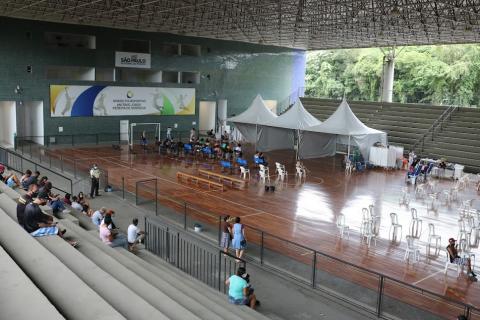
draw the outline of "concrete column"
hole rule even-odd
[[[384,59],[383,70],[382,97],[381,101],[386,102],[392,102],[393,92],[394,75],[394,71],[395,57],[393,52],[385,55]]]
[[[225,99],[219,99],[217,103],[217,116],[218,126],[217,131],[221,133],[225,130],[227,115],[227,100]]]

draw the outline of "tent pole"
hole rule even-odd
[[[299,159],[299,155],[300,141],[300,131],[301,130],[297,129],[297,133],[296,146],[296,161],[300,160]]]
[[[349,135],[348,145],[348,149],[347,158],[349,161],[350,151],[350,142],[351,136]]]
[[[258,125],[256,122],[256,128],[255,143],[255,148],[254,152],[256,153],[257,152],[257,148],[258,132]]]

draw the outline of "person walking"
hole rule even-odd
[[[244,251],[246,247],[246,241],[245,234],[244,225],[240,223],[240,217],[236,217],[235,219],[235,223],[232,228],[233,234],[232,246],[234,250],[235,249],[237,258],[240,259],[242,258]],[[237,260],[238,263],[241,260]]]
[[[100,170],[96,164],[94,164],[92,168],[90,170],[91,186],[90,197],[93,198],[96,196],[99,196],[99,184],[100,174],[101,174]]]
[[[169,125],[167,128],[166,134],[167,140],[172,140],[172,129]]]

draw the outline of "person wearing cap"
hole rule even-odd
[[[96,164],[94,164],[92,168],[90,170],[91,186],[90,197],[93,198],[96,196],[99,196],[99,181],[101,172]]]
[[[464,257],[459,257],[456,242],[457,241],[453,238],[449,238],[449,244],[446,248],[449,254],[450,262],[459,265],[467,266],[468,270],[468,275],[472,277],[476,277],[476,275],[473,271],[471,267],[471,262],[470,258]]]

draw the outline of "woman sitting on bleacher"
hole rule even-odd
[[[229,302],[233,304],[240,305],[245,305],[249,306],[253,309],[255,309],[256,303],[256,297],[254,293],[250,291],[248,282],[241,276],[246,273],[245,268],[239,267],[235,275],[233,275],[225,281],[225,284],[229,286],[228,297]]]

